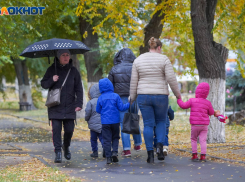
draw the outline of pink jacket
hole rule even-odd
[[[190,99],[186,102],[184,102],[180,99],[177,100],[178,105],[183,109],[186,109],[191,108],[190,115],[190,124],[197,125],[209,125],[210,121],[209,116],[214,115],[214,110],[210,101],[206,99],[209,93],[210,87],[208,83],[204,82],[202,82],[197,86],[195,94],[195,98],[192,98]]]

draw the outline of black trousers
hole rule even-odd
[[[119,135],[120,127],[119,129],[120,123],[115,123],[117,124],[102,124],[102,132],[103,144],[103,148],[105,151],[106,158],[107,157],[111,157],[112,154],[111,149],[112,147],[112,151],[118,153],[118,148],[120,136]]]
[[[64,139],[63,143],[65,147],[69,147],[71,142],[71,140],[74,130],[74,120],[72,119],[67,119],[63,120],[57,119],[53,119],[52,122],[53,141],[53,143],[55,148],[55,152],[61,151],[62,145],[61,130],[62,132],[62,124],[63,122],[64,132]]]

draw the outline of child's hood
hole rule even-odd
[[[99,88],[99,84],[97,84],[99,83],[95,84],[91,87],[89,92],[91,99],[96,98],[97,98],[101,95],[100,92]]]
[[[103,78],[105,79],[100,79],[99,82],[99,87],[100,93],[110,92],[114,92],[114,88],[112,82],[107,78]]]
[[[195,97],[198,98],[202,98],[206,99],[208,96],[210,88],[209,84],[205,82],[203,82],[199,84],[196,89],[195,93]]]

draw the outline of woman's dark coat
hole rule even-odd
[[[83,91],[80,73],[78,71],[73,65],[72,67],[72,61],[71,59],[68,65],[62,66],[57,60],[57,74],[59,77],[58,81],[56,82],[53,81],[53,77],[55,74],[55,65],[53,64],[48,68],[42,80],[41,79],[41,84],[42,88],[47,89],[52,89],[61,88],[61,87],[70,67],[72,69],[71,70],[64,86],[61,91],[60,101],[61,101],[60,105],[48,108],[48,114],[49,120],[56,119],[76,119],[76,115],[75,108],[78,107],[82,108],[83,102]]]

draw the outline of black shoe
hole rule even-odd
[[[107,164],[111,164],[112,162],[112,161],[111,157],[107,157]]]
[[[71,153],[69,149],[69,147],[65,147],[63,144],[62,148],[64,152],[64,157],[68,160],[72,159],[71,158]]]
[[[118,156],[116,152],[112,152],[112,161],[114,162],[118,162],[119,160],[118,161]]]
[[[106,158],[105,151],[103,148],[103,158]]]
[[[147,151],[148,154],[147,163],[154,163],[154,150],[150,150],[152,151]]]
[[[58,152],[56,152],[56,156],[54,162],[57,163],[61,163],[62,161],[62,152],[60,151]]]
[[[165,158],[164,154],[163,153],[163,144],[161,143],[157,143],[157,149],[156,153],[157,153],[158,160],[164,160]]]
[[[95,151],[89,156],[94,157],[98,157],[98,151]]]

